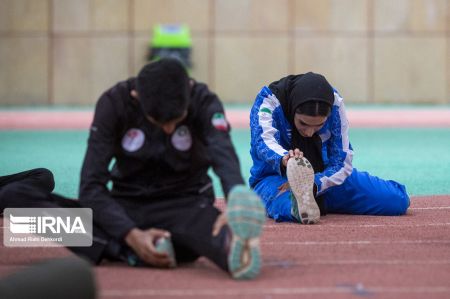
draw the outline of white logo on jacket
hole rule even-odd
[[[173,146],[178,150],[182,151],[186,151],[190,149],[192,145],[192,138],[189,130],[187,126],[183,125],[176,129],[176,130],[173,134],[171,140]]]
[[[122,140],[122,148],[129,152],[134,152],[140,149],[143,145],[145,140],[145,136],[142,130],[135,128],[130,128],[123,137]]]

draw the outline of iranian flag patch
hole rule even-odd
[[[212,120],[212,125],[218,130],[223,131],[227,131],[228,129],[228,124],[223,113],[215,113],[212,117],[211,122]]]

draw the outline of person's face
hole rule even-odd
[[[326,122],[327,118],[326,116],[312,116],[301,114],[296,113],[294,117],[294,123],[297,130],[301,136],[306,137],[312,137],[315,133],[321,129],[325,122]]]
[[[185,111],[180,117],[164,123],[161,123],[157,121],[152,117],[147,115],[146,117],[149,122],[156,126],[157,126],[163,130],[165,134],[169,135],[173,133],[175,131],[177,124],[183,121],[187,116],[187,111]]]

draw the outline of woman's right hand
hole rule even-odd
[[[155,245],[155,241],[160,238],[166,238],[170,237],[170,233],[167,231],[159,229],[153,229],[141,230],[137,228],[133,228],[127,235],[125,238],[126,242],[143,261],[151,265],[165,268],[171,266],[171,259],[167,253],[163,253],[156,251]]]

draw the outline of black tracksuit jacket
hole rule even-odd
[[[81,173],[79,198],[82,205],[93,209],[94,222],[98,223],[110,236],[121,240],[136,224],[127,214],[124,207],[119,202],[123,200],[142,201],[143,204],[150,204],[154,200],[166,200],[200,196],[205,191],[213,197],[211,181],[207,173],[210,166],[220,178],[225,196],[233,186],[244,183],[241,173],[238,159],[229,135],[229,126],[223,117],[224,113],[223,107],[217,96],[209,90],[206,85],[191,80],[190,103],[186,119],[179,123],[174,133],[168,136],[159,128],[151,123],[145,118],[139,102],[129,94],[135,87],[135,77],[126,81],[120,82],[103,94],[97,102],[86,153]],[[112,180],[112,186],[107,185]]]

